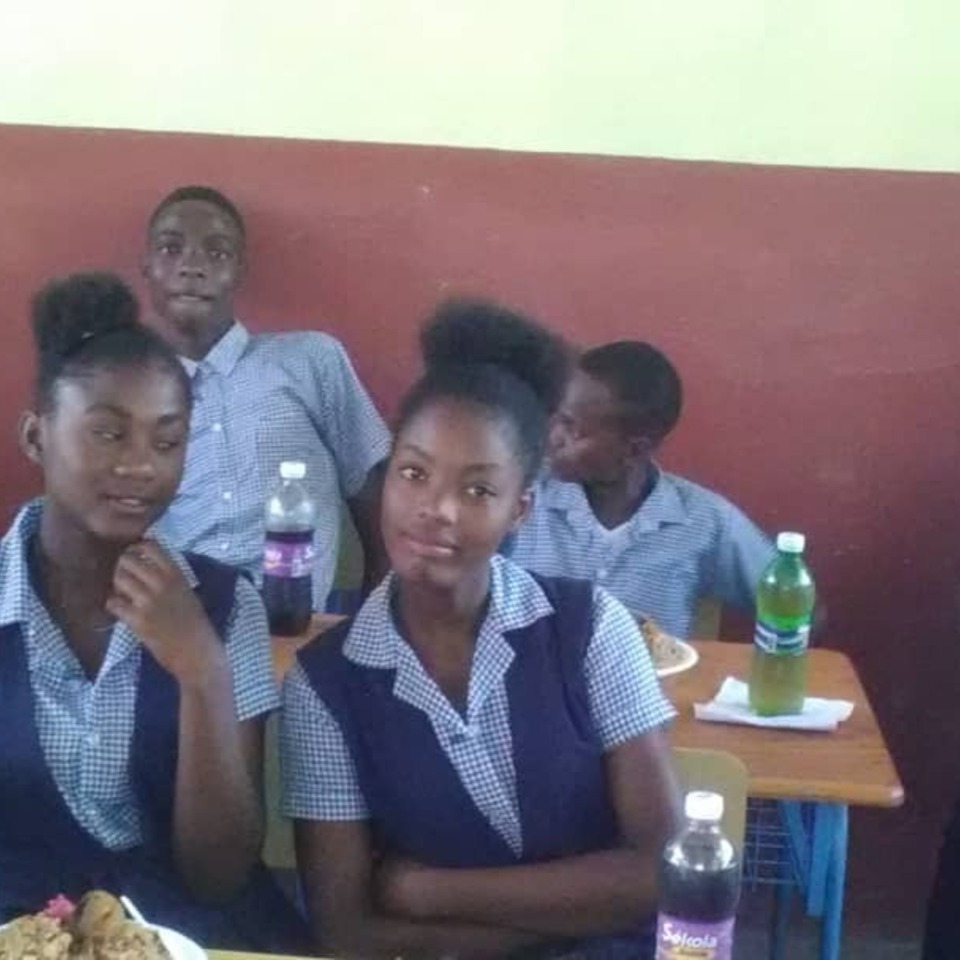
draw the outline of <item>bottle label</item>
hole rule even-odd
[[[273,540],[268,538],[265,542],[264,551],[264,575],[286,578],[297,578],[311,576],[315,551],[312,539],[305,542],[293,542]]]
[[[798,655],[803,653],[808,646],[810,633],[810,625],[809,621],[802,623],[791,629],[778,629],[758,619],[755,629],[754,641],[757,647],[767,653],[779,655]]]
[[[656,948],[656,960],[731,960],[735,917],[712,923],[703,923],[660,914],[658,918]]]

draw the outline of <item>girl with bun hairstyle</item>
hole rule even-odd
[[[39,909],[59,892],[75,899],[94,887],[129,896],[151,921],[178,929],[207,946],[271,949],[294,948],[302,931],[298,919],[257,861],[263,833],[261,782],[263,721],[278,701],[272,678],[265,614],[255,589],[234,571],[208,559],[178,554],[148,533],[173,497],[180,481],[191,408],[190,383],[176,356],[160,337],[139,323],[137,303],[125,284],[111,275],[87,274],[51,282],[33,300],[33,326],[38,357],[34,406],[20,418],[20,446],[42,473],[44,497],[25,505],[0,543],[0,922]]]
[[[294,819],[299,869],[316,950],[360,956],[523,956],[652,957],[651,923],[656,904],[656,871],[664,842],[677,823],[677,789],[662,728],[673,716],[633,619],[615,599],[586,582],[535,577],[497,554],[498,546],[524,519],[544,451],[549,418],[566,378],[566,350],[558,339],[525,317],[485,302],[454,302],[441,307],[423,328],[421,344],[426,371],[404,400],[385,482],[381,522],[392,571],[352,620],[304,647],[285,683],[282,734],[285,813]]]

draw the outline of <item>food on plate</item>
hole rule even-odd
[[[68,960],[72,943],[72,937],[64,928],[62,921],[41,913],[17,918],[0,930],[0,960]]]
[[[641,632],[646,642],[656,669],[660,671],[674,667],[682,663],[687,657],[687,649],[683,643],[675,637],[662,631],[652,618],[644,614],[635,614]]]
[[[54,897],[42,912],[17,918],[0,930],[0,960],[172,960],[169,953],[155,930],[126,918],[121,902],[105,891],[90,891],[75,906],[63,896]]]
[[[101,940],[110,936],[112,931],[126,920],[124,908],[116,898],[107,892],[97,890],[86,893],[77,903],[71,921],[71,932],[81,940]]]

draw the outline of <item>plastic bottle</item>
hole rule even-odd
[[[660,908],[657,925],[656,960],[731,960],[735,915],[740,896],[741,870],[735,847],[720,829],[724,803],[721,794],[704,791],[687,793],[685,800],[686,824],[678,835],[666,845],[660,868]]]
[[[777,554],[764,573],[757,589],[756,602],[757,614],[749,686],[749,703],[756,713],[766,716],[798,713],[802,711],[806,691],[807,669],[807,650],[816,596],[814,581],[803,559],[805,540],[804,534],[785,532],[777,536]]]
[[[266,504],[262,595],[267,611],[271,634],[291,636],[302,633],[309,625],[313,610],[312,591],[316,510],[304,481],[306,474],[305,464],[298,461],[285,461],[280,464],[279,479],[271,491]]]

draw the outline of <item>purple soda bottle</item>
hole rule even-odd
[[[658,915],[656,960],[691,960],[731,960],[735,914],[739,900],[741,878],[740,863],[733,845],[720,829],[724,799],[717,793],[697,791],[687,794],[685,801],[686,824],[679,834],[667,844],[661,863],[660,878],[660,910]]]
[[[265,512],[265,535],[262,594],[267,611],[271,633],[275,635],[291,636],[301,634],[309,625],[313,610],[312,593],[316,513],[314,503],[305,484],[306,468],[304,462],[286,461],[280,464],[279,480],[268,497]]]

